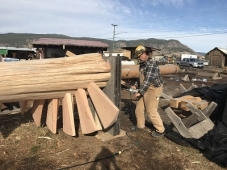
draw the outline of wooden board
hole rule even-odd
[[[180,118],[174,113],[170,107],[169,107],[165,109],[165,113],[166,112],[168,116],[171,120],[177,129],[180,134],[184,137],[187,138],[191,138],[191,135],[189,131],[184,124]]]
[[[23,115],[25,113],[28,101],[19,101],[20,108],[21,110],[21,114]]]
[[[95,83],[90,83],[88,88],[88,92],[91,98],[96,110],[99,117],[104,128],[105,129],[109,127],[115,122],[116,122],[119,112],[119,110],[113,103],[105,94]]]
[[[189,109],[187,105],[189,102],[193,104],[199,102],[201,102],[203,100],[199,97],[195,97],[191,98],[188,98],[190,99],[184,98],[183,99],[180,103],[180,106],[179,107],[184,110],[187,111],[189,111]]]
[[[170,99],[170,107],[175,108],[179,108],[180,106],[180,104],[182,100],[189,100],[194,98],[194,97],[190,95],[186,95],[184,96],[183,96],[179,98],[174,98]]]
[[[189,131],[193,138],[198,139],[200,138],[209,131],[213,129],[214,125],[214,123],[208,118],[200,122],[189,128]]]
[[[55,134],[57,131],[57,120],[59,105],[59,99],[51,99],[50,101],[49,99],[47,114],[46,122],[47,126],[51,132]]]
[[[94,106],[90,98],[88,98],[88,103],[92,113],[94,120],[95,121],[97,130],[103,130],[102,127],[101,123],[96,111]]]
[[[62,100],[62,106],[63,122],[63,132],[64,132],[69,135],[71,136],[75,136],[76,134],[75,130],[75,126],[73,110],[72,95],[70,93],[66,93],[64,98]]]
[[[80,124],[81,128],[83,134],[87,134],[92,133],[98,130],[90,109],[89,106],[87,97],[86,93],[84,89],[77,89],[75,93],[77,106],[80,120]]]
[[[40,126],[41,124],[41,119],[43,107],[45,100],[35,100],[33,103],[33,107],[32,107],[31,111],[34,121],[37,126]]]

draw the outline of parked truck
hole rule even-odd
[[[181,54],[181,60],[183,60],[185,58],[193,58],[198,59],[198,56],[197,55],[187,54]]]
[[[176,60],[176,64],[180,66],[181,67],[192,67],[199,68],[203,68],[204,66],[203,62],[195,58],[184,58],[183,60],[177,61]]]

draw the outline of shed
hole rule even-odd
[[[222,67],[226,67],[227,65],[227,49],[215,47],[215,48],[208,52],[206,55],[208,57],[209,61],[209,65],[214,66]]]
[[[35,49],[25,48],[8,47],[0,47],[0,55],[4,57],[11,58],[15,58],[20,60],[23,59],[27,59],[25,60],[29,59],[29,56],[34,54],[35,53]]]
[[[99,41],[78,40],[76,39],[65,39],[47,38],[41,38],[36,41],[31,42],[34,48],[37,48],[37,57],[44,58],[54,58],[63,57],[65,56],[65,52],[68,50],[76,54],[76,55],[90,53],[95,53],[100,52],[98,53],[103,53],[103,51],[107,51],[108,45]]]

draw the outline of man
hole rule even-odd
[[[138,101],[137,101],[135,113],[137,121],[137,125],[136,127],[132,127],[132,130],[142,129],[145,128],[145,114],[144,116],[145,109],[147,113],[149,118],[156,130],[150,133],[154,137],[160,137],[164,135],[165,135],[165,129],[161,118],[157,110],[158,110],[159,99],[162,93],[163,89],[163,81],[160,75],[160,71],[158,66],[155,61],[153,61],[151,57],[150,59],[151,54],[151,50],[147,49],[144,46],[140,45],[135,49],[135,54],[137,55],[140,66],[139,69],[140,74],[138,83],[137,81],[134,86],[132,86],[133,90],[138,88],[138,92],[134,94],[137,99],[138,97]]]

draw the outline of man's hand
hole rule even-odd
[[[136,93],[135,92],[134,97],[139,98],[141,97],[141,94],[140,93]]]
[[[134,86],[131,86],[132,89],[137,89],[136,86],[132,85]]]

